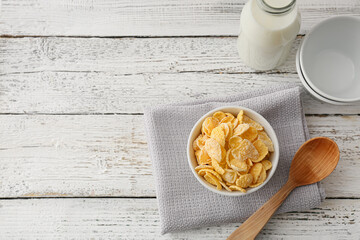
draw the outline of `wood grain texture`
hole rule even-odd
[[[59,72],[63,71],[72,72],[96,72],[122,75],[166,73],[183,73],[192,72],[221,74],[226,73],[252,73],[256,71],[243,64],[238,55],[236,45],[238,37],[216,37],[150,38],[82,38],[60,37],[26,37],[22,38],[0,38],[1,68],[1,74],[12,74],[24,72],[33,72],[48,71]],[[296,73],[295,55],[303,36],[298,36],[292,47],[290,56],[285,63],[276,70],[257,73],[272,73],[285,72]]]
[[[39,113],[68,114],[109,113],[142,113],[144,103],[156,104],[166,102],[173,102],[198,99],[224,94],[235,94],[240,91],[267,86],[269,84],[294,83],[301,85],[295,70],[295,54],[301,39],[298,38],[286,63],[277,70],[266,72],[255,72],[241,63],[235,48],[236,38],[228,37],[226,38],[161,38],[149,39],[135,38],[109,39],[97,38],[93,39],[75,38],[22,38],[18,39],[8,38],[0,39],[0,93],[0,113]],[[305,112],[309,114],[349,114],[360,113],[359,105],[347,106],[336,106],[320,102],[306,93],[304,99]]]
[[[240,13],[244,4],[248,0],[194,0],[173,0],[169,1],[157,0],[141,1],[143,0],[122,1],[110,0],[106,1],[98,0],[68,0],[60,1],[50,0],[46,1],[36,0],[19,1],[3,0],[1,8],[0,21],[0,33],[15,36],[31,35],[52,36],[56,35],[69,36],[155,36],[222,35],[238,35]],[[308,31],[312,25],[331,16],[342,15],[360,15],[360,6],[358,0],[303,0],[298,2],[302,15],[302,28],[301,33]]]
[[[122,239],[126,240],[135,239],[177,239],[188,240],[193,239],[202,240],[209,239],[216,240],[225,239],[240,223],[227,224],[163,235],[159,233],[160,225],[156,199],[108,199],[40,199],[18,200],[0,200],[0,236],[4,239],[17,239],[26,237],[28,239],[90,239]],[[306,211],[275,215],[262,231],[257,239],[357,239],[360,233],[360,202],[356,200],[327,200],[318,208]]]
[[[143,125],[143,116],[139,115],[17,115],[0,115],[0,138],[2,142],[0,149],[0,197],[10,197],[99,196],[125,196],[129,197],[142,196],[155,197],[155,185],[151,167]],[[330,137],[336,141],[341,151],[341,159],[336,169],[323,183],[328,197],[360,197],[360,151],[359,147],[360,137],[360,116],[308,116],[308,121],[311,137],[320,136]]]

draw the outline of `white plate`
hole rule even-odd
[[[299,56],[300,64],[303,75],[310,87],[318,94],[328,99],[338,102],[345,102],[352,103],[360,100],[360,18],[348,16],[339,16],[325,20],[318,24],[307,34],[302,43]]]

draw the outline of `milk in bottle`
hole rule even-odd
[[[300,28],[300,14],[296,5],[296,0],[251,0],[246,3],[241,13],[240,26],[240,33],[238,39],[238,52],[243,62],[249,66],[257,70],[269,70],[275,68],[284,63],[289,52],[292,44],[298,33]]]

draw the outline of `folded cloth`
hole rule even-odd
[[[200,100],[184,103],[147,107],[145,111],[146,129],[150,154],[153,164],[153,171],[156,182],[156,187],[161,223],[161,232],[164,233],[231,222],[242,222],[252,214],[284,185],[288,177],[291,161],[296,151],[309,137],[304,115],[301,104],[300,89],[293,85],[280,85],[240,93],[234,96],[229,96]],[[247,107],[254,110],[264,116],[275,130],[279,141],[280,157],[277,169],[270,181],[261,189],[249,195],[238,197],[225,196],[214,193],[203,187],[193,175],[188,164],[186,151],[188,138],[192,128],[199,118],[214,108],[233,105]],[[314,184],[297,188],[293,191],[278,210],[277,213],[293,211],[300,211],[318,206],[325,197],[324,192],[318,184]]]

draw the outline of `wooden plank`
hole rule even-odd
[[[145,39],[131,38],[119,39],[35,38],[13,39],[0,39],[0,52],[2,57],[0,68],[0,113],[120,113],[142,112],[145,101],[152,104],[198,99],[213,96],[239,93],[237,92],[265,86],[269,84],[294,83],[300,84],[295,68],[295,54],[300,42],[300,37],[296,42],[286,63],[277,70],[264,73],[255,72],[242,64],[235,49],[236,38],[163,38]],[[358,105],[348,106],[336,106],[320,102],[307,94],[304,97],[305,112],[311,114],[351,114],[360,112]]]
[[[2,142],[0,148],[0,197],[15,197],[94,196],[125,196],[129,197],[142,196],[155,197],[155,185],[151,167],[144,130],[143,116],[137,115],[15,115],[0,115],[0,138]],[[341,150],[341,159],[335,171],[323,182],[328,197],[360,197],[360,151],[359,147],[360,137],[360,116],[309,116],[307,119],[312,137],[319,136],[331,137],[338,143]]]
[[[29,197],[40,196],[136,196],[140,194],[154,196],[154,185],[151,174],[151,163],[148,156],[143,127],[142,116],[62,116],[58,115],[40,116],[24,116],[2,115],[0,123],[2,144],[0,151],[1,191],[0,196],[9,197],[24,196]]]
[[[166,1],[156,0],[141,1],[143,0],[121,1],[112,0],[106,1],[99,0],[85,1],[41,1],[37,0],[19,1],[4,0],[1,7],[0,22],[0,33],[15,36],[31,35],[52,36],[56,35],[69,36],[154,36],[225,35],[237,35],[239,28],[239,20],[242,7],[247,0],[228,0],[224,1],[210,0],[185,1],[179,0]],[[301,33],[308,31],[313,24],[332,16],[341,15],[360,15],[359,1],[355,0],[304,0],[298,2],[302,15],[302,28]]]
[[[27,37],[25,38],[0,38],[1,66],[1,74],[12,74],[24,72],[39,72],[44,71],[63,72],[105,72],[110,74],[125,75],[139,74],[199,72],[204,73],[217,73],[221,74],[228,73],[254,73],[254,70],[244,65],[240,59],[236,47],[237,37],[202,37],[166,38],[85,38],[43,37],[39,38]],[[289,72],[296,73],[295,60],[296,52],[303,37],[299,35],[291,50],[290,56],[285,63],[276,70],[265,73]]]
[[[18,200],[0,200],[0,236],[4,239],[34,238],[39,239],[74,239],[83,238],[120,239],[213,239],[225,239],[240,224],[236,223],[208,227],[163,235],[159,235],[160,225],[156,199],[106,199],[40,199]],[[360,233],[360,202],[356,200],[327,200],[318,208],[302,212],[297,212],[277,215],[272,218],[262,231],[257,239],[355,239]]]

